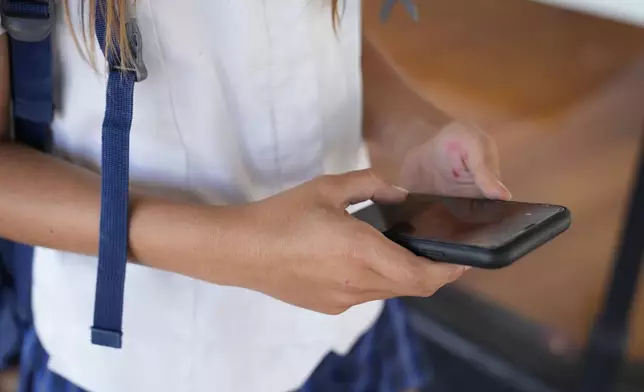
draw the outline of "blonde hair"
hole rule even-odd
[[[103,12],[106,25],[105,40],[105,52],[113,54],[120,60],[120,67],[123,69],[134,69],[134,64],[132,50],[127,35],[126,24],[130,17],[129,12],[131,6],[130,2],[136,2],[136,0],[105,0],[106,5],[104,9],[97,9],[97,0],[80,0],[80,7],[82,40],[90,55],[90,63],[94,57],[93,54],[95,52],[96,12]],[[339,23],[339,0],[331,0],[331,15],[334,31]],[[64,0],[65,17],[69,25],[71,20],[69,0]],[[76,34],[72,32],[73,39],[76,45],[79,49],[82,47]],[[89,7],[89,20],[85,21],[86,7]],[[118,48],[118,53],[114,53],[116,48]]]

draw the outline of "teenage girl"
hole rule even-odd
[[[118,350],[92,345],[88,337],[93,313],[99,234],[101,126],[105,110],[106,61],[94,38],[96,0],[67,0],[58,5],[54,44],[56,114],[51,127],[54,153],[48,156],[12,141],[8,118],[10,83],[6,34],[0,38],[1,139],[0,154],[0,237],[35,245],[32,294],[34,327],[24,338],[20,387],[25,391],[161,392],[166,391],[365,391],[398,392],[431,384],[431,374],[398,300],[382,301],[402,296],[428,296],[463,273],[464,267],[427,262],[388,241],[378,232],[344,213],[347,206],[369,199],[389,201],[404,200],[408,190],[455,195],[510,198],[498,177],[498,160],[494,143],[479,130],[456,122],[436,122],[431,107],[395,74],[362,36],[360,1],[314,0],[136,0],[106,0],[107,32],[115,37],[122,60],[131,55],[124,26],[135,15],[141,34],[148,79],[136,85],[130,154],[129,254],[125,292],[123,349]],[[397,187],[387,183],[372,173],[363,135],[377,134],[388,141],[419,130],[435,136],[408,152]]]

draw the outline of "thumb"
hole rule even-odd
[[[327,190],[325,194],[330,198],[333,205],[339,208],[345,208],[349,205],[368,200],[384,203],[394,203],[401,202],[406,199],[409,191],[388,183],[373,173],[371,169],[367,169],[347,173],[339,175],[332,175],[323,178],[324,186]]]

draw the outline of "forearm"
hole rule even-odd
[[[366,35],[363,40],[363,55],[362,59],[364,104],[364,138],[369,142],[385,146],[413,144],[419,139],[426,139],[429,133],[437,131],[452,120],[447,115],[422,98],[411,84],[402,77],[373,45],[369,41]],[[409,143],[400,140],[405,138]]]
[[[0,236],[21,242],[94,255],[97,251],[100,195],[98,178],[95,174],[62,161],[14,143],[5,143],[0,145],[0,232]]]
[[[8,238],[15,241],[89,255],[96,255],[98,248],[100,209],[100,179],[97,174],[56,158],[14,143],[0,143],[0,237]],[[217,268],[217,259],[233,256],[230,239],[225,236],[236,228],[226,226],[233,220],[227,218],[229,208],[223,208],[177,203],[153,197],[138,195],[131,198],[131,218],[129,241],[131,257],[146,265],[199,278],[203,277],[206,270]],[[204,244],[213,245],[213,266],[205,265],[202,255],[191,255],[198,250],[203,253]],[[234,271],[223,271],[208,276],[220,276],[223,282],[231,277],[226,275]]]
[[[100,177],[95,173],[65,161],[10,141],[8,115],[10,90],[8,44],[6,35],[0,35],[0,236],[19,242],[89,255],[98,254],[100,214]],[[243,238],[244,229],[236,207],[225,208],[175,202],[133,192],[130,202],[129,254],[131,259],[153,267],[224,284],[237,281],[237,272],[230,267],[239,256],[239,247],[235,246],[234,238]]]

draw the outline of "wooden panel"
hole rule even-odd
[[[644,111],[644,30],[546,6],[526,0],[422,0],[420,4],[421,23],[414,24],[399,7],[390,21],[383,25],[377,20],[379,2],[365,2],[365,31],[370,41],[389,61],[392,67],[427,99],[454,117],[479,123],[497,139],[502,154],[504,178],[517,200],[561,203],[571,208],[574,224],[568,233],[510,268],[500,271],[472,271],[459,283],[553,329],[572,344],[582,344],[601,300],[621,222]],[[634,334],[631,346],[631,355],[644,359],[644,292],[642,288],[636,306]],[[399,159],[379,148],[374,166],[388,175],[396,172]]]
[[[523,0],[424,0],[419,3],[421,23],[413,23],[400,7],[395,8],[391,19],[385,25],[379,24],[377,10],[379,2],[365,2],[364,22],[371,41],[381,49],[405,75],[421,85],[425,94],[446,111],[462,116],[490,117],[496,120],[504,117],[521,118],[527,115],[542,115],[563,109],[610,77],[626,63],[633,60],[644,45],[644,34],[635,28]]]

